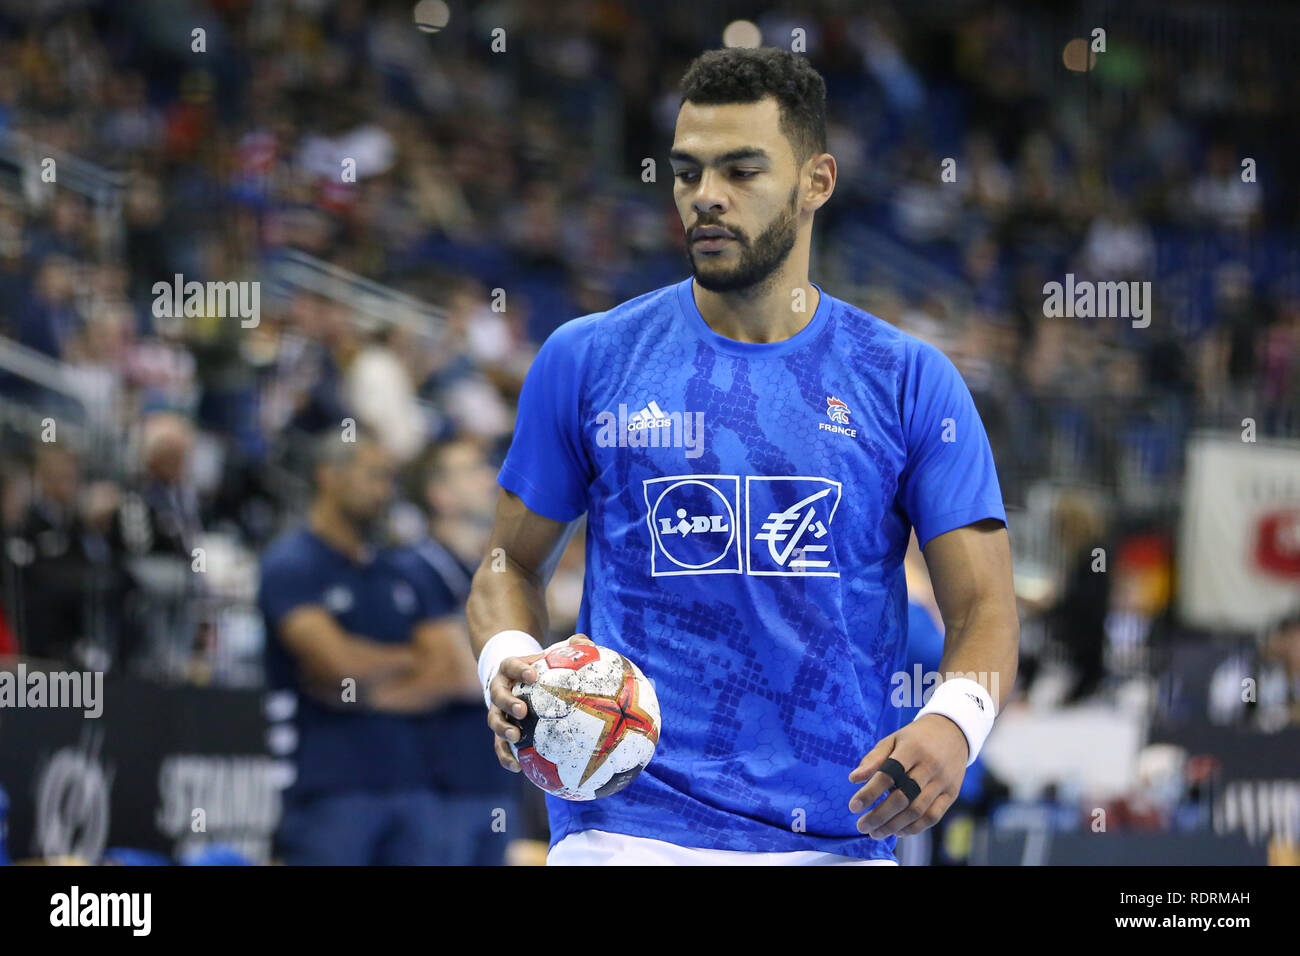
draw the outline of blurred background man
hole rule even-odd
[[[263,559],[259,601],[266,619],[268,685],[296,694],[296,778],[287,792],[278,841],[284,861],[291,864],[435,864],[448,862],[445,844],[453,835],[433,787],[428,724],[418,718],[448,700],[477,693],[472,655],[462,629],[445,619],[455,608],[390,552],[375,544],[393,490],[391,457],[374,434],[362,428],[355,437],[329,434],[319,440],[314,495],[308,525],[279,538]]]

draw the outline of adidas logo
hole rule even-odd
[[[629,417],[627,426],[629,431],[671,427],[672,423],[671,418],[661,409],[656,401],[651,401],[646,407]]]
[[[656,401],[651,401],[647,406],[631,415],[627,403],[619,403],[617,411],[603,410],[595,415],[595,444],[602,448],[685,448],[686,458],[697,458],[702,454],[704,435],[704,412],[677,412],[665,413]]]
[[[982,712],[985,708],[982,699],[978,696],[972,693],[967,692],[966,694],[976,705]]]

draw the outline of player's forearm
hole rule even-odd
[[[466,607],[466,616],[475,658],[479,656],[484,645],[496,634],[506,630],[520,630],[532,635],[544,645],[548,623],[545,597],[545,584],[540,576],[532,573],[507,559],[498,571],[490,557],[476,572]]]
[[[946,635],[940,671],[944,679],[961,676],[976,680],[988,690],[999,710],[1013,687],[1018,668],[1019,624],[1014,602],[988,600],[975,604],[959,626],[950,628]]]

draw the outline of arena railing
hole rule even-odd
[[[127,174],[106,169],[92,162],[72,155],[17,130],[0,130],[0,184],[19,194],[25,203],[34,206],[44,205],[57,186],[67,188],[91,201],[94,209],[93,232],[99,252],[104,256],[115,256],[123,249],[125,233],[122,211],[122,202],[127,183]],[[56,182],[47,182],[41,177],[45,159],[54,160]]]
[[[13,395],[0,395],[0,417],[6,426],[33,438],[42,434],[47,419],[53,419],[56,425],[55,436],[70,436],[73,443],[85,457],[106,468],[120,465],[121,445],[118,427],[119,390],[116,384],[84,374],[74,366],[45,355],[0,335],[0,370],[54,397],[52,402],[20,398]]]
[[[444,311],[408,294],[297,250],[287,249],[272,253],[267,262],[272,295],[284,296],[298,290],[312,292],[347,306],[353,311],[355,321],[365,329],[400,325],[422,335],[438,338],[446,326],[446,315]]]

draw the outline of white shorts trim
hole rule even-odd
[[[547,853],[547,866],[639,865],[681,866],[706,865],[898,865],[898,860],[864,859],[811,850],[776,852],[757,852],[685,847],[654,839],[591,829],[567,835]]]

